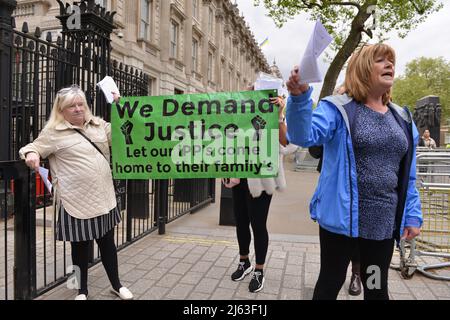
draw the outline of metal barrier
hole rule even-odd
[[[450,262],[446,262],[420,265],[416,262],[416,257],[420,256],[429,257],[434,257],[444,259],[450,259],[450,209],[449,205],[450,193],[450,152],[429,151],[419,152],[417,156],[417,186],[420,195],[423,215],[423,223],[420,235],[415,239],[407,244],[403,239],[400,244],[400,265],[392,267],[399,269],[403,277],[407,279],[411,278],[416,270],[420,272],[426,276],[434,279],[450,281],[450,276],[441,275],[431,272],[431,270],[450,267]]]

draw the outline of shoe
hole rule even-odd
[[[350,283],[348,291],[350,295],[355,296],[356,296],[360,295],[362,291],[362,287],[360,275],[355,273],[353,274],[352,274]]]
[[[249,284],[249,291],[254,293],[258,292],[263,289],[265,280],[263,273],[260,271],[254,271],[252,278]]]
[[[135,297],[133,295],[128,288],[124,287],[122,287],[118,290],[120,291],[117,291],[113,289],[111,289],[111,292],[115,294],[121,298],[119,299],[126,300],[131,300]]]
[[[237,270],[231,275],[231,279],[234,281],[240,281],[245,278],[245,276],[251,273],[253,269],[253,268],[249,262],[250,261],[240,261]]]
[[[87,300],[87,295],[85,294],[80,294],[76,296],[74,300]]]

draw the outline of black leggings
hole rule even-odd
[[[114,228],[100,239],[96,239],[101,255],[102,263],[105,269],[111,284],[113,288],[117,291],[122,287],[119,280],[117,252],[114,240]],[[79,294],[88,294],[87,284],[88,274],[89,247],[90,241],[84,241],[80,242],[71,242],[71,247],[72,261],[73,265],[78,267],[80,271],[79,287]]]
[[[257,265],[264,265],[268,247],[269,237],[266,225],[270,204],[272,196],[264,192],[258,198],[253,198],[249,191],[247,179],[241,179],[240,183],[232,189],[233,197],[233,206],[236,223],[236,229],[240,255],[245,256],[249,254],[249,248],[251,240],[250,225],[251,224],[254,236],[254,242],[256,261]]]
[[[380,241],[370,240],[359,238],[351,238],[343,235],[332,233],[320,227],[320,239],[321,259],[320,274],[314,292],[313,300],[335,300],[346,279],[347,268],[356,248],[360,254],[360,258],[361,278],[364,289],[364,300],[389,300],[388,289],[388,272],[394,249],[394,239],[389,239]],[[377,277],[378,273],[379,269],[379,277]]]

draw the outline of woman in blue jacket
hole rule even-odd
[[[316,109],[312,111],[311,86],[301,83],[301,72],[295,67],[287,84],[290,94],[287,105],[287,124],[290,141],[303,147],[323,145],[324,153],[322,169],[317,188],[310,204],[311,218],[318,222],[320,227],[321,267],[313,299],[336,299],[345,279],[348,264],[355,247],[360,248],[361,274],[365,299],[388,299],[388,271],[394,248],[394,241],[401,238],[412,239],[420,233],[422,218],[419,195],[415,186],[416,178],[415,148],[419,137],[410,112],[390,102],[395,70],[395,51],[386,44],[365,45],[351,57],[347,68],[345,82],[346,94],[327,97],[321,100]]]

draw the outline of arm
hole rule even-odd
[[[51,140],[51,135],[49,130],[43,130],[38,137],[31,143],[23,147],[19,150],[19,154],[20,158],[25,160],[27,165],[31,168],[36,170],[39,168],[40,158],[47,158],[48,156],[56,151],[56,146]]]
[[[286,114],[287,120],[287,125],[290,141],[299,146],[306,147],[323,144],[331,139],[336,127],[336,108],[328,102],[320,101],[316,110],[312,111],[312,107],[313,103],[311,98],[312,88],[307,84],[302,84],[300,80],[300,73],[296,65],[291,72],[290,77],[286,84],[290,94],[287,104],[287,110]]]
[[[437,147],[436,144],[435,140],[431,138],[431,148],[434,149]]]
[[[401,238],[406,238],[410,240],[420,234],[420,228],[423,222],[423,218],[421,209],[420,196],[416,187],[416,148],[419,138],[417,128],[413,122],[413,134],[414,140],[413,155],[408,186],[407,195],[407,199],[405,205],[405,225],[404,232]]]
[[[308,91],[300,96],[290,96],[287,105],[287,127],[290,140],[293,143],[303,147],[308,147],[322,145],[329,141],[333,136],[336,128],[337,110],[332,104],[326,101],[320,101],[317,107],[313,112],[312,107],[312,101],[310,97],[312,91],[312,87]]]
[[[111,146],[112,144],[112,140],[111,127],[111,123],[105,121],[103,125],[104,125],[104,129],[107,136],[108,141],[108,145]]]
[[[111,123],[108,122],[104,122],[104,129],[107,136],[108,141],[108,145],[111,146],[112,142],[111,129]],[[111,92],[114,98],[114,102],[117,103],[120,101],[120,96],[118,93],[112,92]]]
[[[279,126],[279,143],[284,147],[286,147],[289,143],[287,139],[287,128],[284,119],[284,115],[285,103],[284,99],[280,96],[275,98],[271,98],[271,103],[273,103],[278,106]]]
[[[279,122],[279,143],[284,147],[286,147],[289,143],[286,136],[287,134],[287,128],[285,122],[283,121],[284,122]]]

